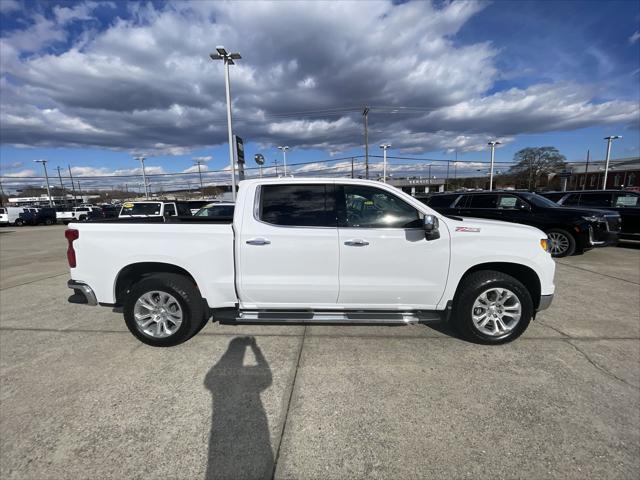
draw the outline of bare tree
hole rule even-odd
[[[566,157],[559,152],[557,148],[553,147],[528,147],[518,151],[514,156],[515,165],[510,168],[509,173],[513,174],[521,183],[525,183],[525,178],[529,190],[536,190],[541,176],[559,172],[565,169]]]

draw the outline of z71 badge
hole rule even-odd
[[[480,232],[481,230],[480,228],[472,227],[456,227],[455,230],[457,232]]]

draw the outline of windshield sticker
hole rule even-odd
[[[481,230],[480,228],[472,227],[456,227],[455,230],[457,232],[480,232]]]
[[[133,203],[124,203],[123,206],[123,208],[131,208],[133,207]]]

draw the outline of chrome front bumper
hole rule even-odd
[[[550,295],[541,295],[540,298],[539,305],[536,311],[541,311],[549,308],[552,302],[554,295],[552,294]]]
[[[69,303],[84,304],[91,306],[96,306],[98,303],[95,294],[89,285],[83,283],[75,280],[69,280],[67,284],[68,288],[73,289],[75,294],[68,298]]]

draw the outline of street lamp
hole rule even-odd
[[[609,166],[611,147],[612,141],[616,139],[621,139],[622,137],[623,136],[616,135],[614,136],[610,136],[603,138],[608,141],[607,142],[606,162],[605,167],[603,186],[602,189],[604,190],[606,189]]]
[[[47,195],[48,195],[49,202],[49,206],[53,208],[53,204],[50,189],[48,175],[46,167],[47,160],[34,160],[34,162],[39,163],[43,165],[46,182]]]
[[[290,147],[288,146],[278,146],[277,148],[282,151],[283,155],[283,161],[284,175],[286,178],[287,174],[286,153],[286,151],[290,149]]]
[[[229,65],[235,65],[234,61],[242,58],[239,53],[228,53],[223,46],[216,46],[216,53],[209,54],[212,60],[224,60],[224,71],[226,95],[227,111],[228,137],[230,162],[232,181],[232,198],[235,203],[236,197],[236,183],[235,166],[233,142],[231,105],[230,87],[229,74]]]
[[[149,195],[147,185],[145,166],[144,164],[145,158],[144,156],[136,156],[138,157],[134,157],[134,159],[140,161],[141,165],[143,180],[144,187],[145,197],[148,201]]]
[[[387,171],[387,151],[391,146],[391,144],[381,144],[380,147],[383,151],[383,183],[386,183]]]
[[[497,141],[492,141],[488,142],[489,147],[490,145],[491,151],[490,176],[490,180],[489,189],[491,192],[493,189],[493,184],[494,166],[495,146],[501,144],[501,142]]]

